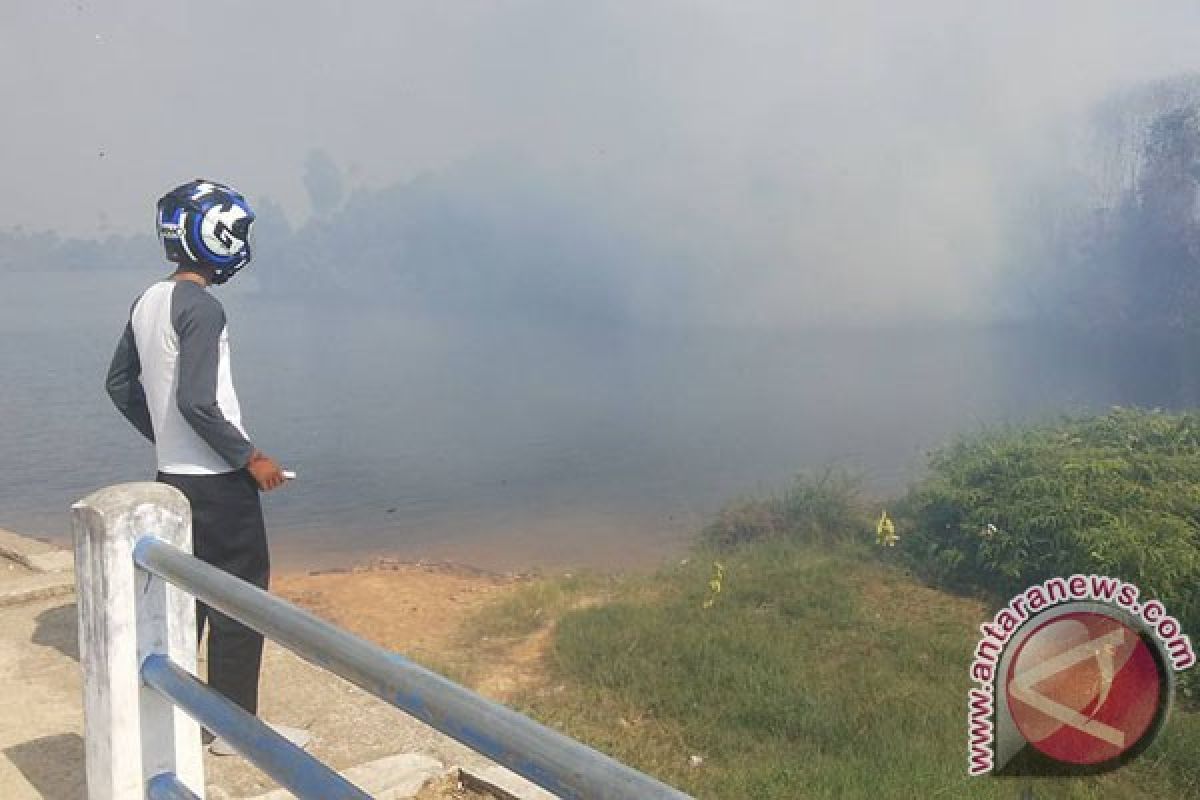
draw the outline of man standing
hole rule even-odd
[[[178,488],[188,499],[192,508],[194,553],[199,558],[265,590],[269,579],[269,557],[259,491],[277,489],[286,479],[278,464],[253,446],[246,433],[231,376],[228,336],[223,308],[207,287],[224,283],[251,260],[250,229],[255,217],[244,198],[230,187],[198,179],[174,189],[157,202],[157,229],[167,259],[176,265],[176,272],[145,290],[135,302],[109,369],[106,388],[114,403],[139,432],[155,444],[159,480]],[[199,635],[208,623],[208,684],[252,714],[257,713],[263,637],[252,629],[198,603]]]

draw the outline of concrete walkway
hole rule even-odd
[[[84,797],[81,683],[70,555],[0,529],[0,715],[0,797],[4,800],[79,800]],[[314,735],[308,752],[346,774],[379,799],[410,798],[429,779],[461,767],[505,789],[491,793],[495,797],[544,798],[552,797],[439,733],[338,678],[269,643],[264,657],[261,714],[269,721],[307,729]],[[263,796],[281,797],[274,782],[240,757],[219,757],[205,753],[209,800]]]
[[[0,529],[0,607],[18,604],[33,600],[69,596],[73,591],[73,566],[71,553],[43,542]]]
[[[76,654],[74,604],[54,597],[0,608],[0,739],[0,796],[9,800],[48,798],[77,800],[83,797],[83,752],[80,671]]]

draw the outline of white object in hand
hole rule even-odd
[[[288,470],[282,470],[283,477],[287,480],[292,480],[296,479],[297,475],[296,471]]]

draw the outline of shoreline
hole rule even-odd
[[[458,527],[423,532],[419,539],[398,535],[389,539],[370,527],[353,530],[320,526],[272,525],[268,515],[268,536],[273,572],[280,575],[355,571],[381,564],[444,565],[485,574],[518,576],[575,572],[651,572],[674,560],[685,557],[702,523],[701,517],[663,520],[635,515],[602,515],[579,513],[550,515],[523,520],[523,524],[502,524],[480,533],[467,533]],[[23,537],[70,551],[74,547],[69,533],[27,533],[0,520],[0,528],[16,532]]]
[[[629,541],[609,540],[574,558],[568,558],[562,553],[554,554],[538,548],[537,533],[527,536],[516,548],[511,540],[441,542],[382,550],[370,548],[333,549],[291,546],[286,532],[273,537],[269,530],[272,565],[272,579],[291,580],[304,577],[345,576],[383,572],[416,572],[484,580],[521,581],[554,575],[577,573],[615,574],[620,573],[651,573],[686,556],[694,535],[661,537],[632,546]],[[70,537],[28,534],[0,525],[0,530],[26,540],[34,546],[57,548],[73,555],[73,543]]]
[[[284,568],[279,570],[279,578],[342,576],[382,572],[402,572],[417,571],[435,575],[455,577],[515,581],[532,579],[542,574],[536,571],[526,572],[501,572],[487,569],[460,562],[445,560],[428,560],[424,559],[410,560],[380,556],[361,563],[305,569]]]
[[[473,554],[467,551],[417,551],[384,553],[366,550],[323,555],[314,558],[311,553],[281,552],[282,548],[272,544],[272,572],[278,575],[304,575],[313,576],[411,569],[450,575],[468,575],[481,578],[524,579],[567,573],[651,573],[688,555],[686,541],[673,548],[648,549],[637,556],[617,559],[578,558],[574,560],[511,556],[498,561],[486,553]]]

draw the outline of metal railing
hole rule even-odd
[[[302,800],[369,797],[340,775],[195,678],[195,598],[254,629],[303,658],[338,675],[560,797],[575,800],[689,800],[687,795],[526,717],[478,695],[398,655],[347,632],[191,556],[190,513],[183,495],[161,483],[111,486],[74,505],[80,645],[85,681],[85,749],[89,800],[203,798],[199,724],[221,738]]]

